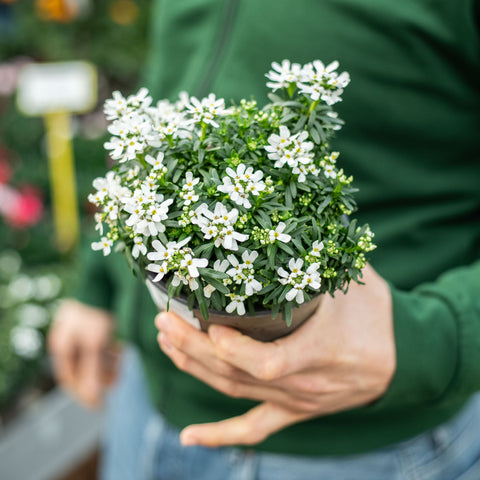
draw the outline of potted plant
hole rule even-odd
[[[347,289],[351,280],[359,281],[367,252],[373,249],[372,234],[367,225],[359,226],[350,216],[356,208],[352,179],[336,166],[339,153],[331,151],[328,140],[343,124],[333,109],[350,79],[346,72],[337,73],[338,62],[325,66],[318,60],[302,66],[285,60],[267,73],[270,103],[260,109],[252,99],[227,108],[224,101],[211,94],[201,100],[183,93],[175,104],[163,99],[154,106],[146,88],[125,99],[118,91],[104,104],[112,139],[104,144],[115,164],[105,177],[94,179],[95,192],[88,197],[99,208],[95,220],[102,239],[91,246],[107,255],[114,249],[123,251],[129,260],[145,276],[154,296],[169,308],[173,299],[183,299],[186,312],[192,311],[204,330],[211,321],[230,324],[256,338],[268,340],[285,334],[312,314],[323,294]],[[261,316],[275,320],[262,332],[252,331],[247,317],[253,317],[253,327],[259,326]]]

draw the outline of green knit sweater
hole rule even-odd
[[[338,109],[347,126],[336,137],[333,146],[341,152],[340,163],[358,188],[359,220],[371,224],[378,248],[371,256],[371,264],[390,282],[393,298],[398,368],[387,394],[373,406],[323,417],[287,428],[255,447],[261,450],[311,455],[333,455],[363,452],[411,437],[450,418],[480,386],[480,245],[480,53],[475,0],[299,0],[295,2],[284,0],[158,0],[154,5],[149,64],[144,81],[156,99],[176,96],[181,89],[199,97],[211,91],[229,101],[253,95],[261,102],[267,97],[264,76],[272,62],[286,58],[302,64],[317,58],[327,63],[336,59],[353,78]],[[245,412],[254,402],[231,399],[177,370],[156,344],[155,310],[144,287],[129,274],[122,258],[104,260],[98,253],[89,256],[83,300],[117,311],[123,334],[140,347],[154,403],[179,428],[192,423],[215,421]]]

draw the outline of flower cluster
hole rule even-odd
[[[308,131],[303,131],[291,136],[289,129],[285,126],[280,126],[279,134],[272,134],[268,139],[269,145],[264,148],[268,152],[268,158],[276,161],[274,165],[275,168],[280,168],[287,164],[292,170],[292,174],[298,174],[298,182],[306,182],[306,175],[310,173],[317,176],[319,172],[314,163],[313,149],[314,145],[312,141],[305,141],[308,137]]]
[[[358,226],[355,219],[347,218],[356,208],[351,181],[337,165],[339,154],[329,149],[329,139],[343,124],[331,107],[338,101],[349,80],[348,73],[337,73],[338,62],[325,66],[319,61],[301,65],[284,60],[281,64],[274,63],[268,75],[271,101],[260,110],[255,101],[243,101],[227,109],[224,100],[211,94],[201,100],[183,93],[175,103],[163,100],[154,105],[145,88],[125,99],[118,91],[105,103],[105,113],[111,124],[109,128],[112,137],[105,145],[115,163],[105,177],[94,180],[95,190],[88,199],[98,207],[96,218],[100,239],[91,246],[107,255],[114,249],[124,251],[132,263],[152,281],[165,283],[169,297],[185,294],[191,309],[196,305],[207,319],[209,308],[242,315],[258,308],[282,311],[287,322],[291,319],[291,306],[298,306],[314,295],[346,289],[351,280],[358,280],[366,260],[365,254],[374,248],[368,226]]]
[[[266,185],[262,180],[263,176],[263,172],[259,170],[254,172],[252,167],[247,167],[243,163],[238,166],[236,172],[231,168],[226,169],[226,176],[222,179],[223,184],[218,186],[217,190],[227,194],[231,201],[248,209],[252,207],[252,205],[249,199],[249,195],[259,196],[260,192],[265,191]]]
[[[350,83],[350,77],[347,72],[343,72],[339,75],[336,71],[339,66],[339,62],[335,61],[326,66],[319,60],[314,61],[303,66],[302,65],[285,60],[280,64],[273,62],[272,69],[266,76],[271,81],[266,84],[275,91],[280,88],[291,88],[292,85],[297,87],[301,93],[306,95],[316,102],[320,100],[324,102],[328,105],[332,105],[340,101],[345,87]]]

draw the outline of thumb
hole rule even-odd
[[[253,408],[243,415],[217,422],[187,426],[181,433],[180,436],[181,443],[186,446],[197,445],[201,445],[211,447],[215,447],[231,445],[253,445],[261,442],[274,433],[290,425],[308,418],[305,413],[293,412],[273,403],[265,402]]]

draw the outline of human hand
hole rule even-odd
[[[289,336],[267,343],[258,342],[228,327],[211,325],[208,335],[195,329],[175,314],[163,313],[156,317],[156,324],[160,331],[157,339],[162,349],[180,369],[196,377],[216,389],[232,397],[253,399],[263,402],[243,415],[214,423],[187,426],[182,432],[181,439],[184,445],[198,444],[215,447],[224,445],[253,444],[261,442],[270,435],[292,424],[308,419],[368,404],[383,395],[391,382],[396,366],[396,354],[393,330],[391,296],[387,283],[368,265],[364,271],[364,285],[352,283],[347,294],[337,293],[334,298],[326,296],[313,316]]]
[[[113,317],[106,311],[83,304],[74,300],[67,300],[62,303],[57,311],[48,336],[48,347],[53,360],[54,371],[58,382],[80,402],[88,407],[94,408],[100,406],[105,388],[113,383],[116,377],[116,371],[119,349],[112,341]]]

